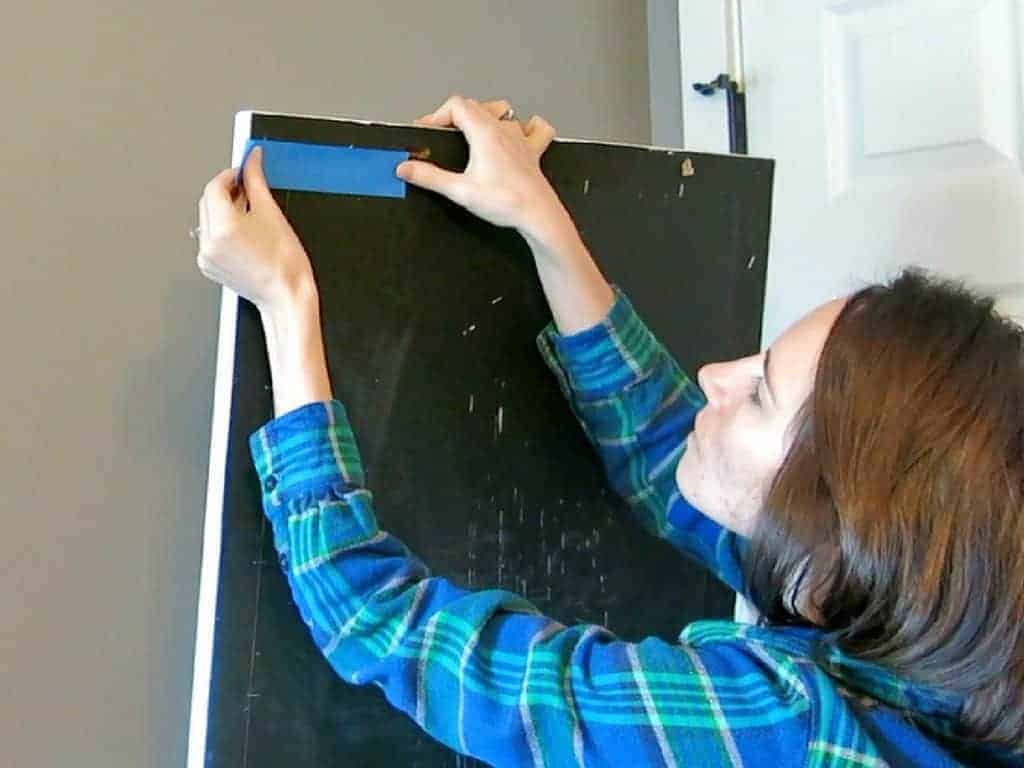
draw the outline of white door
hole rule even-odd
[[[1024,321],[1024,179],[1022,175],[1022,30],[1024,11],[1021,0],[679,0],[684,146],[697,151],[728,152],[725,96],[701,97],[690,85],[727,71],[746,93],[749,153],[776,159],[763,343],[766,347],[786,326],[818,303],[895,274],[903,265],[916,264],[961,278],[1001,296],[1000,309]],[[751,620],[750,607],[737,601],[737,619]]]
[[[702,97],[689,85],[727,70],[746,92],[749,154],[777,159],[763,340],[767,343],[813,305],[894,273],[905,264],[916,263],[1006,294],[1005,309],[1024,311],[1024,179],[1022,175],[1022,31],[1024,3],[1017,0],[679,0],[685,142],[690,150],[727,151],[724,96]]]

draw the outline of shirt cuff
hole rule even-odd
[[[304,405],[269,422],[249,437],[250,450],[260,482],[265,506],[284,506],[303,498],[321,498],[333,491],[338,497],[364,486],[364,474],[359,452],[345,408],[339,401],[333,400]]]
[[[563,336],[558,333],[554,323],[549,324],[538,336],[537,343],[542,356],[565,390],[581,400],[590,400],[606,397],[646,378],[656,366],[662,351],[661,345],[636,313],[630,301],[618,287],[613,285],[615,300],[606,317],[596,325],[574,334]]]

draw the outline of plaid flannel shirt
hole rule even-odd
[[[453,749],[497,766],[938,766],[959,764],[936,742],[937,734],[953,735],[959,701],[899,679],[881,667],[846,656],[812,628],[754,626],[726,621],[702,621],[686,626],[675,643],[652,637],[632,644],[595,625],[566,626],[547,617],[523,597],[498,589],[471,591],[435,575],[396,538],[379,529],[356,442],[341,402],[307,404],[270,422],[251,436],[250,444],[275,542],[298,609],[322,654],[343,680],[380,687],[390,703],[409,715],[423,730]],[[673,474],[704,398],[617,290],[615,304],[601,324],[564,338],[549,325],[538,338],[539,348],[607,469],[608,480],[646,528],[714,571],[726,583],[740,592],[743,540],[697,511],[680,496]],[[986,765],[1001,763],[991,752],[961,753],[959,759]]]

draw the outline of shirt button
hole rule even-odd
[[[265,478],[264,483],[264,488],[265,492],[270,493],[274,491],[278,484],[278,478],[274,475],[270,475]]]
[[[281,567],[287,570],[289,563],[289,559],[287,553],[280,553],[278,559]]]

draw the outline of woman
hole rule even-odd
[[[529,243],[555,321],[539,338],[541,351],[602,458],[612,485],[650,529],[699,559],[761,610],[760,626],[698,621],[673,645],[654,638],[627,644],[599,626],[561,626],[520,597],[499,590],[469,592],[429,572],[399,541],[379,530],[344,407],[332,398],[323,351],[317,292],[306,253],[267,189],[258,152],[244,167],[244,194],[235,189],[230,168],[212,179],[201,200],[200,270],[257,305],[265,326],[277,417],[250,438],[264,503],[296,602],[322,652],[343,680],[375,684],[426,731],[452,748],[498,765],[1009,765],[1021,762],[1024,743],[1024,514],[1024,344],[1020,328],[994,314],[991,301],[914,272],[817,308],[783,333],[765,353],[702,368],[695,387],[596,266],[538,163],[555,133],[540,117],[520,125],[506,102],[481,103],[455,96],[418,124],[459,128],[471,146],[466,171],[454,174],[418,160],[399,165],[400,178],[446,196],[494,224],[515,227]]]

